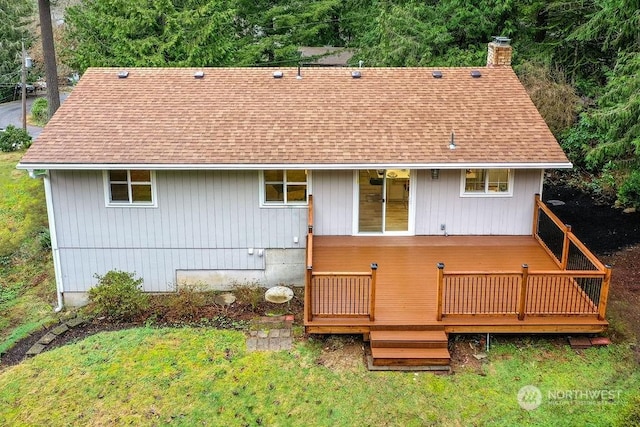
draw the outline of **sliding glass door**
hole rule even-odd
[[[410,171],[406,169],[390,169],[386,170],[358,170],[358,233],[364,233],[405,233],[409,231],[409,205]]]

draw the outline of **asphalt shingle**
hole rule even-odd
[[[489,163],[568,164],[568,160],[510,67],[480,68],[483,77],[472,79],[469,68],[444,68],[440,79],[432,78],[433,68],[364,68],[360,79],[353,79],[349,68],[302,68],[302,79],[298,79],[294,68],[282,69],[284,77],[276,80],[273,68],[131,68],[126,79],[117,78],[117,68],[92,68],[87,70],[75,89],[22,159],[22,165],[37,164],[253,165],[260,164],[326,165],[389,164],[399,165]],[[455,132],[456,150],[449,150],[451,132]],[[204,70],[205,78],[195,79],[194,72]]]

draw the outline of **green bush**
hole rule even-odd
[[[143,280],[140,278],[136,279],[134,273],[125,272],[117,270],[108,271],[103,277],[97,274],[95,276],[98,280],[98,285],[89,290],[89,297],[94,313],[99,316],[105,316],[115,320],[126,321],[132,320],[143,313],[149,306],[149,295],[143,292],[141,286]]]
[[[25,131],[10,124],[3,132],[0,132],[0,151],[7,152],[11,152],[28,148],[31,144],[32,137]]]
[[[49,119],[48,112],[48,102],[46,98],[37,98],[33,103],[31,107],[31,113],[33,121],[37,124],[43,126],[47,123]]]
[[[618,199],[622,205],[632,206],[640,209],[640,170],[633,170],[624,182],[620,186],[618,192]]]

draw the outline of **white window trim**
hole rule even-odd
[[[487,184],[488,174],[486,174],[485,183],[485,192],[465,192],[466,182],[466,169],[461,169],[460,192],[460,197],[469,197],[492,198],[498,198],[511,197],[513,196],[514,176],[515,174],[513,169],[508,169],[508,192],[487,192],[486,189]],[[488,170],[492,168],[472,168],[475,169],[479,169]]]
[[[306,170],[307,174],[307,200],[302,203],[299,202],[295,203],[265,202],[265,185],[264,170],[259,171],[259,172],[259,207],[264,208],[308,208],[308,201],[309,197],[312,193],[312,189],[311,185],[312,179],[312,174],[310,170]],[[277,169],[280,170],[290,170],[288,169]]]
[[[110,199],[110,191],[109,170],[103,170],[103,181],[105,204],[106,207],[135,208],[157,208],[157,189],[155,171],[151,170],[150,173],[152,201],[151,203],[143,202],[112,202]],[[129,187],[131,186],[130,179],[130,170],[148,170],[146,169],[126,169],[129,176],[129,182],[128,180]],[[122,170],[121,168],[116,170]]]

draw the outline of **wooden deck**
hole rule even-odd
[[[521,321],[517,314],[516,282],[492,282],[494,287],[482,285],[475,288],[476,296],[471,303],[483,305],[486,315],[466,314],[464,305],[456,311],[447,305],[441,309],[446,313],[438,322],[438,263],[444,263],[446,271],[470,271],[479,276],[522,271],[522,264],[527,264],[530,272],[541,271],[550,274],[561,271],[559,266],[533,236],[428,236],[400,237],[382,236],[314,236],[312,242],[313,273],[344,272],[370,272],[371,263],[377,263],[375,291],[375,320],[367,316],[336,317],[314,316],[304,319],[308,333],[368,333],[378,330],[442,330],[446,332],[471,333],[587,333],[604,331],[608,324],[592,313],[593,305],[579,286],[568,286],[563,282],[572,279],[559,276],[556,283],[564,289],[554,301],[532,287],[528,289],[527,310],[546,315],[525,315]],[[513,287],[506,307],[487,312],[487,305],[495,302],[496,286],[509,290]],[[306,310],[321,312],[319,300],[311,298],[311,305],[305,298]],[[565,307],[585,307],[585,313],[565,312]],[[340,299],[329,298],[329,303]]]

